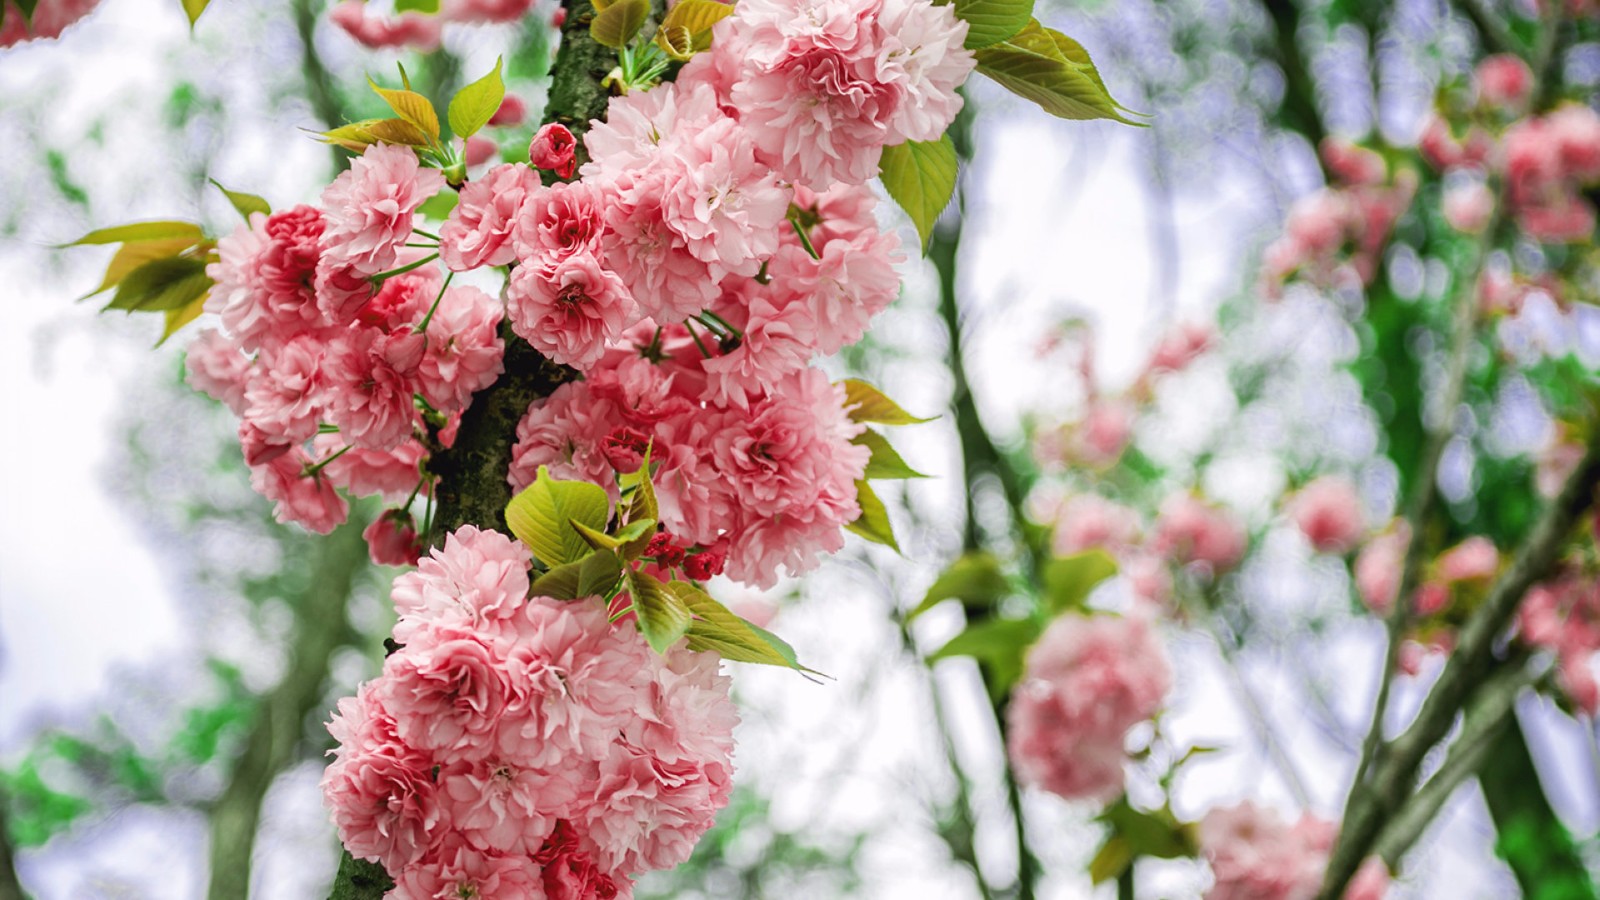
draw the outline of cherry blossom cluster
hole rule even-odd
[[[415,10],[392,11],[387,14],[370,9],[367,0],[342,0],[329,14],[330,20],[363,45],[374,48],[408,47],[431,52],[439,47],[442,27],[449,23],[474,24],[507,23],[520,21],[533,5],[533,0],[443,0],[437,13],[427,13]]]
[[[336,487],[358,495],[380,494],[393,501],[426,486],[421,466],[427,456],[453,439],[453,417],[502,372],[501,303],[475,287],[447,286],[437,269],[425,266],[387,276],[425,257],[411,244],[415,207],[444,184],[438,171],[421,167],[411,149],[375,144],[324,190],[321,207],[305,205],[267,215],[259,213],[216,245],[219,259],[206,270],[215,282],[205,308],[219,317],[221,328],[203,331],[188,348],[190,384],[227,404],[240,418],[240,441],[256,490],[276,502],[276,517],[326,533],[346,518],[347,506]],[[394,539],[407,525],[392,515],[375,523],[368,537],[385,563],[414,562],[416,549]]]
[[[1291,825],[1275,812],[1247,801],[1232,807],[1210,810],[1199,826],[1201,851],[1211,864],[1214,886],[1204,894],[1207,900],[1310,900],[1319,893],[1330,850],[1338,830],[1333,824],[1306,813]],[[1343,893],[1344,900],[1379,900],[1385,895],[1391,878],[1382,861],[1373,856],[1364,863]]]
[[[1127,753],[1124,745],[1129,729],[1155,714],[1172,683],[1171,666],[1152,624],[1141,616],[1088,615],[1067,614],[1056,618],[1027,653],[1024,676],[1014,689],[1007,710],[1009,755],[1022,781],[1069,799],[1110,800],[1122,791]]]
[[[38,0],[33,4],[21,4],[16,0],[0,0],[3,21],[0,25],[0,48],[13,46],[29,40],[59,37],[66,28],[91,13],[99,5],[99,0]],[[25,17],[22,10],[23,5],[32,6],[31,17]]]
[[[1558,663],[1558,681],[1562,689],[1578,708],[1591,717],[1600,713],[1600,578],[1574,564],[1558,577],[1530,589],[1518,613],[1521,637],[1528,643],[1555,652]]]
[[[733,728],[738,719],[716,656],[678,647],[663,655],[652,652],[630,622],[610,623],[599,599],[565,602],[529,595],[531,557],[519,541],[465,525],[394,583],[392,598],[400,617],[392,636],[403,646],[387,658],[381,675],[341,702],[329,729],[339,743],[321,784],[341,839],[353,856],[380,862],[395,880],[393,900],[432,900],[439,897],[611,898],[632,896],[631,876],[683,862],[731,791]]]

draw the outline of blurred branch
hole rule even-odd
[[[347,637],[346,607],[355,579],[367,563],[363,513],[353,509],[350,520],[317,544],[317,556],[306,592],[295,605],[296,623],[288,669],[282,681],[262,699],[244,743],[244,749],[221,796],[210,809],[210,865],[209,900],[243,900],[249,893],[252,855],[264,797],[277,776],[298,758],[297,747],[303,739],[305,718],[320,705],[333,654]]]
[[[1498,834],[1495,851],[1509,865],[1525,897],[1554,898],[1560,897],[1591,898],[1597,896],[1594,881],[1570,832],[1552,808],[1531,755],[1525,733],[1515,715],[1509,716],[1478,772],[1479,783]]]
[[[1453,5],[1474,25],[1486,49],[1494,53],[1517,53],[1519,44],[1508,27],[1483,0],[1454,0]]]
[[[1521,668],[1505,666],[1479,688],[1475,701],[1465,711],[1461,733],[1453,743],[1443,764],[1385,825],[1372,849],[1392,869],[1398,869],[1402,859],[1461,784],[1475,775],[1506,728],[1516,700],[1524,689],[1540,680],[1548,671],[1548,664],[1533,663]]]
[[[1315,82],[1300,48],[1298,36],[1302,12],[1295,0],[1263,0],[1263,7],[1273,22],[1277,62],[1285,78],[1285,89],[1279,112],[1284,126],[1303,135],[1315,149],[1327,134],[1317,103]]]
[[[15,866],[13,848],[11,844],[10,829],[9,802],[4,791],[0,791],[0,900],[26,900],[28,895],[24,893]]]
[[[1457,645],[1410,726],[1390,744],[1387,753],[1373,765],[1370,783],[1353,786],[1340,836],[1330,857],[1322,897],[1337,897],[1375,839],[1379,828],[1407,799],[1425,754],[1448,733],[1464,701],[1494,668],[1493,642],[1509,623],[1527,590],[1550,572],[1582,514],[1592,506],[1596,489],[1600,484],[1600,429],[1590,439],[1587,452],[1555,501],[1545,511],[1510,566],[1458,632]]]
[[[302,48],[302,67],[313,110],[326,128],[333,129],[345,121],[343,106],[335,91],[329,74],[315,45],[316,11],[313,0],[293,0],[293,13],[297,32]],[[335,172],[346,166],[347,157],[341,154],[338,148],[330,146]]]

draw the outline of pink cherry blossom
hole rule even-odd
[[[524,544],[499,533],[466,525],[447,536],[443,548],[436,548],[418,562],[416,570],[396,577],[391,596],[399,619],[394,632],[397,640],[407,643],[418,630],[433,625],[472,629],[491,635],[497,628],[496,623],[509,619],[518,612],[528,592],[531,556]]]
[[[513,330],[534,348],[559,363],[586,370],[602,356],[609,342],[619,338],[626,327],[639,318],[633,298],[621,279],[590,255],[575,255],[547,267],[521,266],[514,270],[506,290],[507,312]]]
[[[1399,591],[1405,557],[1409,541],[1409,529],[1401,522],[1398,527],[1368,541],[1358,555],[1354,564],[1354,579],[1359,595],[1368,608],[1381,615],[1387,615],[1392,608]]]
[[[1170,664],[1151,626],[1144,618],[1070,614],[1057,617],[1028,653],[1024,676],[1014,689],[1008,710],[1010,758],[1023,781],[1069,799],[1109,799],[1122,789],[1125,735],[1132,726],[1152,716],[1172,684]]]
[[[505,164],[492,169],[482,177],[468,182],[461,190],[458,202],[439,232],[440,258],[453,271],[465,271],[485,266],[502,266],[514,261],[517,254],[511,237],[526,195],[539,187],[537,175],[524,164]]]
[[[273,516],[281,523],[296,522],[317,533],[326,534],[347,519],[348,504],[337,492],[329,479],[320,474],[306,474],[313,461],[300,447],[294,447],[262,464],[251,467],[251,485],[258,493],[275,503]]]
[[[186,379],[190,385],[224,404],[237,415],[242,415],[246,406],[245,393],[252,364],[251,358],[243,353],[236,342],[216,329],[205,329],[199,333],[189,345],[185,353]]]
[[[402,246],[411,236],[414,211],[423,201],[445,187],[445,177],[436,169],[421,167],[415,152],[406,146],[374,143],[325,189],[321,198],[327,221],[323,236],[325,255],[371,276],[394,266]]]
[[[1533,86],[1533,72],[1521,58],[1511,54],[1498,54],[1484,58],[1479,62],[1474,74],[1480,101],[1488,106],[1510,112],[1519,109],[1526,103]]]
[[[598,255],[601,251],[605,222],[601,214],[603,196],[600,190],[588,181],[558,183],[546,188],[537,187],[530,190],[515,224],[513,239],[518,259],[530,265],[552,265],[571,256],[583,254]]]
[[[569,179],[573,175],[576,164],[576,141],[570,130],[558,123],[547,123],[540,128],[532,140],[529,150],[530,161],[535,168],[551,171],[562,179]]]
[[[435,409],[446,412],[455,412],[466,408],[475,393],[491,385],[503,372],[504,343],[498,331],[503,309],[502,304],[479,289],[471,287],[453,287],[444,292],[425,332],[426,344],[415,374],[417,388]]]
[[[1296,526],[1316,550],[1336,554],[1345,554],[1357,546],[1365,531],[1365,522],[1361,499],[1354,485],[1342,477],[1324,476],[1313,481],[1300,490],[1290,502],[1287,511]]]
[[[359,43],[372,48],[409,47],[424,51],[438,49],[440,37],[440,22],[437,16],[411,11],[387,17],[368,13],[366,0],[342,0],[328,15],[331,20]]]
[[[385,336],[374,328],[344,332],[330,344],[323,371],[329,386],[326,413],[348,443],[375,450],[391,450],[412,436],[417,416],[413,398],[417,371],[425,351],[425,337],[407,331]]]
[[[12,46],[28,40],[56,38],[69,26],[91,13],[98,5],[99,0],[41,0],[32,8],[31,17],[25,18],[15,0],[0,0],[0,6],[8,7],[0,17],[4,21],[0,26],[0,48]]]
[[[1174,494],[1162,503],[1160,513],[1155,523],[1152,546],[1160,553],[1177,563],[1201,562],[1216,570],[1231,568],[1242,559],[1246,548],[1247,537],[1242,526],[1231,513],[1208,504],[1191,494]]]
[[[321,787],[343,845],[354,857],[380,861],[392,873],[421,858],[427,851],[435,830],[443,823],[429,757],[407,746],[399,739],[393,718],[386,711],[372,684],[362,686],[356,697],[340,699],[337,713],[327,727],[339,745],[332,751],[335,759],[324,772]]]

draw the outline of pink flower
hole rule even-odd
[[[1238,563],[1244,556],[1247,538],[1243,528],[1229,512],[1209,505],[1189,494],[1174,494],[1163,502],[1154,529],[1152,545],[1157,552],[1178,563],[1204,563],[1215,571],[1230,568]]]
[[[446,537],[444,545],[418,561],[416,570],[395,578],[391,598],[400,619],[394,630],[397,641],[409,642],[420,629],[437,626],[473,630],[491,634],[519,611],[528,593],[531,556],[525,545],[499,533],[465,525]]]
[[[301,448],[294,447],[263,464],[251,467],[251,485],[258,493],[275,503],[274,518],[281,523],[296,521],[315,533],[327,534],[346,519],[348,512],[347,502],[337,492],[327,478],[317,474],[307,475],[306,470],[313,462]]]
[[[469,182],[462,188],[458,202],[439,232],[441,260],[453,271],[464,271],[485,266],[503,266],[517,258],[511,235],[527,193],[538,189],[538,177],[524,164],[506,164],[493,168],[481,178]]]
[[[322,471],[325,479],[357,496],[380,495],[390,502],[397,502],[409,494],[419,483],[419,465],[426,452],[421,444],[414,440],[404,442],[390,451],[381,451],[346,445],[338,434],[323,434],[312,440],[318,459],[329,460]]]
[[[640,172],[624,172],[615,179],[605,194],[604,258],[626,284],[643,314],[663,323],[678,323],[710,306],[718,294],[717,280],[704,262],[691,253],[687,240],[663,218],[669,192],[675,188],[660,169]]]
[[[489,121],[488,126],[514,126],[522,124],[527,114],[526,105],[521,98],[513,94],[507,94],[502,100],[501,104]]]
[[[522,266],[513,271],[506,292],[508,316],[514,331],[536,349],[558,363],[586,370],[600,358],[610,341],[618,339],[625,328],[639,318],[633,299],[621,279],[590,255],[573,256],[548,267]]]
[[[472,898],[518,900],[544,900],[540,873],[529,858],[521,855],[506,855],[474,849],[459,837],[453,835],[430,851],[427,857],[407,866],[398,872],[394,889],[384,896],[390,900],[452,900],[456,898]]]
[[[1506,112],[1513,112],[1525,105],[1533,86],[1533,74],[1527,64],[1517,56],[1510,54],[1498,54],[1484,58],[1479,62],[1474,75],[1481,103]]]
[[[424,354],[424,336],[405,331],[392,335],[383,335],[375,329],[361,329],[344,333],[330,343],[324,365],[324,375],[329,386],[326,411],[330,421],[339,428],[341,436],[350,443],[373,450],[391,450],[412,436],[417,416],[414,400],[416,372]]]
[[[326,227],[323,233],[324,254],[369,276],[393,267],[403,244],[411,237],[414,211],[423,201],[445,187],[445,179],[438,170],[421,167],[414,151],[402,145],[373,144],[324,190],[321,200],[326,213]]]
[[[1499,564],[1499,553],[1491,540],[1479,534],[1466,539],[1440,556],[1436,562],[1436,573],[1439,578],[1448,583],[1471,581],[1486,581],[1495,575]]]
[[[380,862],[392,873],[421,858],[427,850],[433,832],[443,823],[428,757],[406,746],[397,736],[394,720],[387,714],[371,683],[362,687],[356,697],[340,699],[337,713],[327,727],[338,743],[321,783],[325,803],[330,807],[342,844],[356,857]]]
[[[323,387],[321,373],[321,358],[325,350],[325,341],[309,336],[300,336],[291,340],[272,352],[262,351],[245,393],[246,407],[240,418],[283,444],[304,442],[316,433],[322,412]]]
[[[1324,476],[1313,481],[1300,490],[1289,504],[1288,513],[1302,533],[1316,550],[1327,553],[1346,554],[1358,544],[1365,531],[1365,522],[1360,498],[1353,484],[1343,478],[1335,476]]]
[[[1387,167],[1382,157],[1374,151],[1359,146],[1346,139],[1329,136],[1322,141],[1319,148],[1322,158],[1332,174],[1345,184],[1354,185],[1374,185],[1383,183],[1387,176]]]
[[[416,12],[404,12],[387,19],[367,13],[365,0],[342,0],[328,15],[332,21],[358,42],[370,48],[411,47],[427,52],[438,48],[440,35],[439,17]]]
[[[205,308],[219,315],[224,327],[246,352],[279,344],[322,324],[313,286],[324,225],[322,214],[310,206],[299,206],[270,215],[252,214],[248,222],[217,243],[218,261],[207,266],[207,273],[215,282]]]
[[[877,24],[885,43],[879,79],[900,84],[905,90],[904,99],[888,123],[889,134],[885,144],[937,140],[955,118],[964,103],[957,90],[976,67],[975,56],[963,46],[969,29],[966,22],[956,16],[952,7],[914,0],[884,0]]]
[[[492,755],[441,770],[438,781],[440,800],[452,824],[470,846],[482,851],[529,857],[538,852],[553,831],[557,820],[553,811],[570,806],[577,798],[575,786],[560,774],[543,772],[516,759]]]
[[[1173,371],[1181,371],[1212,346],[1216,338],[1215,330],[1208,324],[1191,322],[1179,325],[1162,337],[1155,347],[1147,364],[1147,372],[1154,373]]]
[[[1200,846],[1211,865],[1216,884],[1205,894],[1206,900],[1310,900],[1319,890],[1334,834],[1332,826],[1307,814],[1291,827],[1275,811],[1260,809],[1249,801],[1228,809],[1212,809],[1200,823]]]
[[[56,38],[68,27],[89,14],[97,7],[99,0],[42,0],[33,7],[31,18],[24,19],[16,0],[0,0],[3,23],[0,27],[0,48],[12,46],[28,40]]]
[[[415,523],[409,513],[399,510],[390,510],[369,524],[362,534],[368,545],[370,558],[375,565],[408,566],[416,564],[422,551],[422,542],[416,531]]]
[[[605,224],[601,215],[602,194],[593,184],[581,181],[530,189],[526,203],[522,207],[513,232],[517,258],[525,264],[550,265],[576,255],[600,253]]]
[[[237,415],[242,415],[246,407],[245,392],[252,366],[252,360],[241,351],[237,343],[215,329],[204,329],[193,339],[186,350],[185,361],[187,372],[186,379],[191,386],[224,404]]]
[[[405,646],[385,660],[384,673],[373,692],[395,721],[396,734],[409,746],[431,753],[436,761],[444,763],[479,757],[492,745],[492,736],[507,702],[512,687],[502,661],[483,634],[471,629],[432,624],[412,631]]]
[[[1354,562],[1354,579],[1359,594],[1370,610],[1381,615],[1387,615],[1392,608],[1399,591],[1403,565],[1409,541],[1409,529],[1401,522],[1397,528],[1372,539],[1362,549]]]
[[[1010,758],[1021,780],[1069,799],[1109,799],[1123,788],[1124,736],[1133,725],[1153,715],[1171,685],[1171,672],[1165,653],[1147,621],[1139,617],[1066,615],[1056,618],[1028,653],[1023,680],[1014,688],[1008,711]]]
[[[1069,555],[1100,547],[1115,554],[1128,550],[1138,543],[1141,529],[1138,514],[1130,508],[1093,494],[1080,494],[1067,499],[1056,512],[1052,543],[1053,551],[1061,555]]]
[[[533,0],[445,0],[440,13],[441,17],[451,21],[470,23],[508,23],[517,21],[527,14],[533,4]]]
[[[415,374],[418,389],[434,408],[447,413],[463,410],[470,404],[473,394],[491,385],[503,372],[504,343],[498,333],[503,304],[478,289],[471,287],[456,287],[446,290],[425,332],[426,345]]]
[[[551,171],[563,179],[571,179],[576,165],[576,141],[569,129],[558,123],[549,123],[542,126],[535,135],[530,145],[529,154],[532,165],[539,169]]]

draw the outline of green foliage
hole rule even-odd
[[[918,606],[907,615],[907,622],[946,600],[957,599],[968,608],[993,608],[1011,592],[1010,585],[997,558],[986,551],[975,551],[960,557],[941,573]]]
[[[209,290],[213,282],[206,273],[206,261],[199,258],[181,256],[154,260],[142,264],[122,278],[111,301],[106,308],[128,311],[163,311],[179,309],[201,299]]]
[[[886,506],[864,479],[856,482],[857,498],[861,511],[859,517],[845,526],[850,531],[870,541],[888,546],[898,552],[899,549],[888,514]]]
[[[446,219],[459,202],[459,192],[454,189],[447,187],[426,200],[418,208],[418,212],[430,219],[442,221]]]
[[[258,706],[257,698],[247,688],[237,667],[213,658],[207,662],[222,696],[213,704],[192,708],[185,712],[182,727],[173,739],[173,751],[188,764],[201,765],[216,759],[220,748],[230,737],[240,734],[248,727]]]
[[[372,90],[387,103],[399,118],[422,132],[430,141],[437,143],[440,138],[440,123],[436,112],[431,102],[424,95],[408,89],[399,90],[384,88],[369,78],[368,83]],[[381,136],[379,140],[389,140]]]
[[[182,6],[192,28],[196,24],[198,19],[209,6],[210,0],[181,0]]]
[[[694,617],[687,631],[689,648],[698,651],[713,651],[728,660],[791,668],[803,672],[813,671],[799,664],[794,649],[775,635],[750,623],[733,613],[695,584],[683,580],[665,583],[665,589],[676,597]]]
[[[53,148],[45,151],[45,162],[50,174],[51,182],[61,196],[79,207],[87,209],[89,205],[89,195],[72,177],[68,169],[67,154]]]
[[[683,598],[674,591],[669,591],[664,584],[647,573],[629,569],[624,572],[623,581],[632,601],[632,608],[636,615],[639,629],[651,647],[658,653],[664,653],[687,633],[693,617]]]
[[[904,425],[930,422],[932,418],[918,418],[908,413],[874,386],[858,379],[846,379],[842,383],[846,391],[846,410],[852,420],[861,423],[871,423],[891,425]]]
[[[1109,119],[1126,124],[1138,124],[1122,116],[1124,108],[1112,98],[1086,50],[1073,39],[1031,20],[1020,31],[1003,42],[976,51],[978,70],[1011,91],[1038,104],[1048,113],[1066,119]]]
[[[977,50],[1009,39],[1023,29],[1033,18],[1034,0],[954,0],[954,10],[957,17],[967,22],[969,29],[964,45],[967,49]]]
[[[851,442],[868,447],[871,452],[863,478],[870,480],[876,479],[895,480],[902,479],[923,478],[927,476],[911,468],[881,434],[868,429]]]
[[[231,191],[213,179],[209,179],[210,183],[223,193],[232,205],[247,221],[252,213],[260,213],[264,215],[270,215],[271,211],[270,205],[265,199],[253,194]]]
[[[911,141],[883,148],[879,176],[888,193],[911,219],[917,230],[924,250],[928,245],[937,219],[950,202],[956,186],[959,166],[955,147],[947,134],[936,141]]]
[[[475,134],[488,123],[500,106],[505,97],[505,86],[501,76],[503,59],[497,58],[494,68],[486,75],[462,88],[449,103],[447,116],[451,130],[455,136],[464,139]]]
[[[411,12],[417,12],[430,15],[440,12],[440,0],[395,0],[394,7],[396,13]]]
[[[578,561],[592,552],[592,547],[574,525],[581,525],[593,530],[603,530],[609,517],[609,502],[605,490],[596,485],[580,481],[556,481],[545,467],[540,467],[535,481],[512,498],[505,511],[505,518],[511,533],[528,546],[541,564],[550,567]]]
[[[986,670],[986,684],[995,702],[1004,698],[1023,673],[1026,651],[1038,638],[1043,629],[1037,619],[1012,619],[990,618],[972,624],[927,658],[930,663],[957,656],[971,657],[983,664]]]
[[[1549,804],[1519,723],[1513,715],[1504,731],[1495,739],[1494,746],[1479,772],[1479,781],[1497,833],[1494,852],[1510,866],[1528,900],[1590,900],[1599,895],[1569,832]]]
[[[544,596],[562,600],[575,600],[591,597],[608,597],[622,576],[622,562],[614,552],[607,548],[589,553],[580,560],[551,567],[548,572],[538,576],[532,582],[530,591],[533,596]]]
[[[651,9],[649,0],[618,0],[600,9],[590,24],[590,35],[598,44],[615,49],[621,49],[636,35],[649,15]]]
[[[1096,819],[1108,826],[1108,836],[1090,864],[1091,880],[1097,884],[1119,877],[1139,856],[1173,859],[1196,856],[1199,851],[1197,835],[1193,825],[1179,822],[1168,806],[1149,812],[1133,808],[1125,794],[1105,809]]]
[[[681,0],[667,12],[654,41],[672,59],[684,61],[709,48],[712,42],[712,27],[733,12],[733,5],[712,0]]]
[[[1118,567],[1114,559],[1103,549],[1096,548],[1075,555],[1050,559],[1042,566],[1043,596],[1048,614],[1053,616],[1072,611],[1085,610],[1088,596],[1098,584],[1116,574]]]
[[[168,239],[188,239],[192,245],[204,239],[203,231],[198,224],[180,221],[148,221],[93,230],[76,240],[60,246],[101,245],[128,242],[150,241]]]

